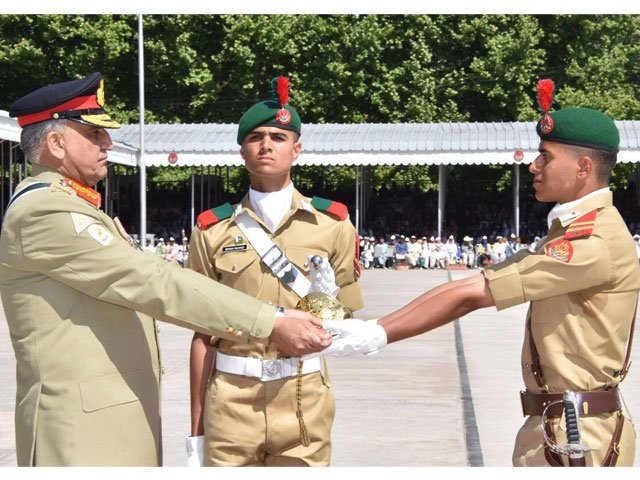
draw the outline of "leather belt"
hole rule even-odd
[[[298,367],[300,361],[300,357],[292,357],[268,360],[258,357],[244,357],[228,355],[217,350],[216,355],[215,367],[217,371],[256,378],[262,381],[271,381],[296,376]],[[321,362],[320,357],[315,357],[303,362],[302,369],[302,375],[321,371]]]
[[[579,415],[589,415],[609,413],[613,413],[621,410],[621,406],[618,387],[609,390],[575,392],[577,399]],[[520,396],[524,416],[532,415],[535,416],[541,416],[544,410],[549,403],[559,400],[563,401],[563,393],[534,393],[526,391],[521,391]],[[559,403],[551,406],[547,411],[547,417],[558,417],[562,415],[563,411],[563,404]]]

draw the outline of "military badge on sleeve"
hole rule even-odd
[[[78,235],[83,231],[90,225],[95,222],[95,219],[89,216],[75,212],[71,212],[70,214],[72,218],[75,230]]]
[[[112,233],[108,229],[103,226],[99,224],[93,224],[88,227],[87,231],[90,237],[99,243],[105,246],[111,243],[114,237]]]
[[[569,262],[573,254],[573,246],[569,240],[563,238],[553,242],[547,249],[546,255],[551,257],[557,260],[565,263]]]

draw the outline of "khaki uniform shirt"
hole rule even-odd
[[[279,246],[287,257],[306,277],[310,276],[307,260],[310,255],[318,255],[328,259],[335,272],[336,284],[341,288],[337,298],[346,306],[354,311],[362,307],[362,299],[354,268],[354,262],[357,236],[354,227],[348,219],[341,221],[331,214],[317,210],[311,206],[310,201],[294,189],[291,211],[286,213],[276,231],[272,235],[251,208],[247,194],[234,214],[245,211],[262,226],[275,244]],[[263,264],[254,248],[231,217],[223,220],[205,230],[194,229],[189,248],[188,266],[224,284],[241,291],[270,304],[287,308],[294,308],[300,297],[286,286]],[[281,356],[274,345],[255,343],[240,345],[215,336],[211,342],[218,345],[223,353],[239,356],[252,356],[272,359]]]
[[[619,383],[619,373],[623,365],[640,286],[640,272],[633,241],[623,220],[612,203],[612,193],[604,192],[588,199],[578,205],[570,212],[554,220],[547,236],[538,243],[535,253],[524,249],[502,262],[486,268],[484,272],[498,310],[530,301],[527,321],[531,321],[531,330],[549,392],[586,391],[613,387]],[[527,328],[523,347],[521,367],[526,390],[536,393],[541,391],[532,372],[529,332]],[[593,224],[579,225],[577,219],[594,210],[598,211]],[[583,227],[588,231],[574,239],[563,239],[568,229],[579,230]],[[611,437],[603,440],[605,451]],[[544,442],[540,434],[539,441]]]
[[[35,164],[32,175],[19,185],[17,191],[35,182],[50,182],[50,187],[21,196],[6,212],[0,240],[0,292],[17,361],[16,432],[18,465],[161,465],[160,366],[154,318],[238,342],[266,341],[276,319],[275,309],[194,272],[166,262],[155,255],[132,248],[108,216],[63,184],[63,175]]]

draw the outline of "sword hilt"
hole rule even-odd
[[[562,400],[555,400],[546,405],[542,413],[542,432],[546,443],[553,452],[569,456],[569,466],[586,466],[585,452],[593,449],[581,443],[581,439],[579,423],[579,413],[576,393],[569,391],[565,391]],[[547,435],[545,426],[547,421],[547,412],[551,405],[562,403],[564,409],[567,440],[567,444],[557,444],[554,440]]]
[[[574,392],[566,391],[563,397],[563,404],[565,415],[566,431],[568,443],[574,445],[580,444],[580,432],[578,420],[577,399]]]

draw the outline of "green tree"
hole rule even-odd
[[[536,120],[539,116],[535,102],[535,81],[549,77],[556,81],[558,106],[582,105],[602,109],[617,119],[632,119],[640,116],[640,16],[634,15],[164,15],[144,15],[145,64],[145,119],[147,123],[235,123],[250,104],[271,96],[269,79],[280,73],[291,77],[292,99],[306,123],[364,123],[492,121]],[[6,109],[14,99],[42,85],[101,71],[106,76],[107,106],[117,119],[128,124],[138,122],[138,17],[134,15],[0,15],[0,108]],[[378,169],[374,177],[376,189],[388,182],[405,182],[427,192],[438,183],[432,168],[416,167]],[[190,172],[177,169],[149,169],[149,180],[169,183],[186,179]],[[353,179],[353,168],[331,170],[329,185],[346,185]],[[626,178],[637,166],[617,167],[614,186],[625,187]],[[239,189],[245,180],[240,174],[231,173],[228,184]],[[301,180],[317,183],[319,172],[309,169]],[[500,185],[509,180],[506,169]]]
[[[134,16],[109,15],[0,15],[0,68],[3,73],[0,77],[0,108],[7,109],[11,101],[43,85],[84,76],[93,71],[101,71],[109,80],[106,85],[108,104],[111,110],[118,113],[119,121],[130,121],[137,117],[129,114],[137,105],[137,88],[135,78],[137,70],[137,28]]]

